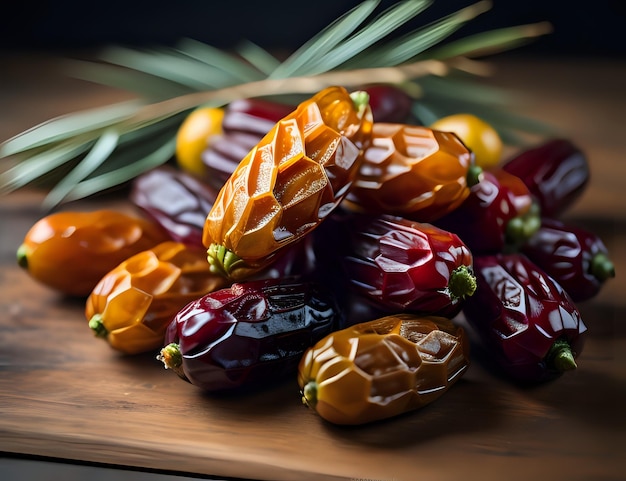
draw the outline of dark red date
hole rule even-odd
[[[166,334],[164,347],[159,358],[182,378],[206,391],[220,391],[259,387],[270,384],[296,373],[299,361],[306,349],[325,336],[342,325],[340,316],[333,296],[321,286],[306,282],[288,282],[284,280],[262,280],[234,284],[228,288],[213,292],[189,304],[178,313],[170,325]]]
[[[466,319],[476,332],[487,355],[490,365],[514,381],[525,383],[535,383],[547,381],[557,378],[564,372],[576,368],[575,360],[582,352],[587,329],[574,302],[560,285],[521,253],[478,256],[474,258],[474,268],[478,286],[474,295],[465,302],[463,309]]]
[[[559,283],[576,302],[585,301],[597,295],[606,281],[611,278],[615,277],[615,269],[607,248],[599,236],[589,230],[554,219],[544,218],[540,229],[521,247],[521,251]]]
[[[372,112],[374,122],[389,123],[406,123],[410,119],[412,110],[413,100],[407,93],[395,86],[386,84],[378,84],[363,87],[361,90],[366,91],[369,96],[369,102]]]
[[[581,195],[585,189],[590,179],[590,168],[586,157],[580,149],[570,141],[563,139],[552,139],[536,147],[524,151],[509,160],[503,165],[502,169],[520,178],[528,188],[537,201],[541,209],[541,215],[545,217],[558,217],[574,203]]]
[[[132,202],[143,210],[147,215],[164,229],[173,240],[190,245],[202,246],[202,232],[205,220],[217,196],[217,192],[191,175],[179,170],[166,166],[161,166],[145,173],[136,178],[133,182],[129,197]]]
[[[368,298],[381,308],[396,312],[416,312],[453,318],[460,310],[465,298],[472,295],[476,287],[472,269],[472,255],[470,251],[457,235],[431,225],[388,215],[381,215],[377,217],[355,215],[346,217],[342,226],[347,240],[347,249],[341,260],[349,282],[356,291]]]
[[[496,172],[484,171],[479,182],[472,186],[468,198],[455,210],[434,222],[438,227],[457,234],[465,243],[474,255],[495,253],[514,249],[534,234],[539,227],[541,222],[539,210],[528,189],[518,177],[503,171]]]

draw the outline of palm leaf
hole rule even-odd
[[[143,147],[152,147],[152,151],[138,159],[134,157],[134,153],[127,151],[122,153],[115,157],[115,161],[121,166],[113,170],[84,180],[76,185],[67,193],[66,198],[68,201],[77,200],[97,193],[103,190],[102,186],[105,185],[110,187],[118,185],[131,180],[142,173],[165,163],[171,158],[175,150],[176,139],[173,137],[165,139],[157,139],[152,142],[146,142]],[[154,148],[151,143],[157,143]]]
[[[390,8],[366,27],[344,41],[335,48],[320,58],[309,63],[303,73],[313,75],[336,68],[387,36],[430,5],[432,1],[426,0],[417,0],[398,3]]]
[[[226,78],[230,78],[232,84],[258,80],[264,77],[262,73],[252,65],[241,58],[213,47],[189,38],[184,38],[178,43],[177,48],[180,52],[195,60],[199,63],[215,68],[219,72]]]
[[[44,200],[43,204],[45,208],[51,208],[61,202],[69,192],[71,192],[75,186],[109,158],[117,145],[119,138],[119,133],[113,129],[104,131],[85,157],[75,166],[73,170],[58,183],[48,194]]]
[[[311,62],[318,60],[320,56],[324,55],[330,51],[340,42],[348,36],[361,25],[366,18],[370,16],[379,3],[379,0],[366,0],[352,10],[341,16],[320,32],[298,49],[270,74],[269,78],[285,78],[294,75]]]
[[[193,91],[214,88],[218,88],[236,83],[241,80],[235,71],[226,71],[219,67],[205,62],[197,62],[191,57],[183,55],[178,55],[174,52],[164,49],[156,51],[137,51],[126,48],[117,47],[106,49],[102,55],[102,59],[109,63],[133,69],[155,77],[159,77],[188,88]]]
[[[66,163],[76,158],[88,150],[91,146],[93,142],[76,142],[75,140],[64,142],[49,149],[38,153],[22,161],[10,169],[0,175],[0,193],[5,194],[20,188],[32,182],[36,179],[62,166]]]
[[[451,109],[466,108],[500,123],[513,140],[515,130],[538,130],[540,126],[504,110],[505,94],[471,83],[467,77],[477,73],[467,68],[465,78],[453,74],[460,73],[461,61],[469,56],[519,45],[533,37],[547,33],[545,26],[524,26],[486,32],[445,44],[444,40],[491,5],[482,1],[410,32],[396,40],[386,41],[387,37],[431,5],[431,0],[404,0],[385,10],[370,20],[380,0],[366,0],[333,22],[281,62],[257,45],[244,41],[231,54],[191,39],[183,39],[173,48],[132,49],[117,47],[106,48],[98,62],[70,62],[67,67],[77,77],[133,92],[138,95],[138,99],[61,116],[38,125],[0,144],[0,157],[14,157],[17,163],[0,174],[0,193],[10,192],[42,177],[66,176],[48,195],[44,205],[50,208],[59,202],[73,200],[111,188],[171,159],[175,150],[175,137],[179,125],[190,111],[202,105],[221,106],[239,97],[264,97],[291,101],[337,83],[354,89],[367,82],[393,83],[409,90],[415,95],[414,111],[420,119],[434,118]]]
[[[91,138],[97,138],[97,133],[111,126],[132,116],[142,103],[138,101],[129,101],[108,106],[100,107],[58,117],[40,124],[6,141],[0,145],[0,156],[6,157],[24,152],[39,147],[91,134]]]
[[[412,106],[411,110],[415,118],[419,120],[421,124],[425,125],[429,125],[433,123],[441,117],[437,112],[433,111],[431,107],[426,103],[422,101],[415,101]]]
[[[467,102],[476,103],[494,108],[503,105],[510,105],[517,97],[513,91],[500,89],[483,83],[478,83],[474,79],[470,80],[463,78],[459,78],[452,73],[444,77],[439,77],[427,76],[420,79],[419,84],[422,90],[424,97],[451,104],[462,102]]]
[[[100,84],[124,91],[131,92],[148,101],[154,102],[190,93],[192,89],[166,79],[135,70],[91,61],[69,60],[64,63],[64,70],[67,75],[75,78]]]
[[[431,49],[428,54],[428,58],[439,59],[450,58],[462,56],[484,55],[491,54],[525,45],[534,37],[550,33],[552,29],[551,25],[547,22],[541,22],[533,24],[497,29],[472,35],[456,41]]]
[[[266,76],[268,76],[280,66],[281,62],[275,57],[264,49],[252,42],[245,40],[237,46],[236,51],[239,55],[260,72]]]
[[[409,61],[433,46],[444,40],[474,18],[488,10],[490,2],[482,1],[458,11],[426,26],[415,30],[364,55],[360,58],[356,56],[352,65],[367,65],[371,66],[396,65]]]

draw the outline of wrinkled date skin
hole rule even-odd
[[[329,87],[299,105],[295,111],[277,123],[273,128],[241,162],[219,193],[216,201],[205,222],[203,241],[208,250],[209,261],[214,269],[233,280],[242,280],[271,263],[277,251],[311,232],[344,198],[353,181],[360,163],[362,150],[370,140],[372,119],[366,93],[358,92],[352,96],[342,87]]]
[[[347,198],[352,203],[359,209],[369,212],[400,215],[424,222],[430,222],[454,210],[468,197],[471,185],[477,181],[473,155],[455,134],[435,131],[426,127],[402,124],[386,123],[374,123],[371,142],[364,152],[363,158],[356,181]]]
[[[566,223],[556,219],[544,218],[540,229],[521,247],[521,251],[559,283],[575,302],[585,301],[597,295],[607,280],[616,276],[614,266],[610,259],[608,250],[600,238],[594,233],[583,228]]]
[[[308,255],[315,267],[306,277],[320,283],[335,292],[341,294],[336,296],[346,326],[368,321],[394,313],[380,303],[360,292],[353,284],[347,273],[344,263],[345,256],[353,254],[350,240],[352,234],[349,230],[349,220],[357,214],[340,206],[317,228],[304,240],[309,239],[312,250]]]
[[[180,170],[165,166],[161,166],[141,175],[134,180],[129,197],[132,202],[140,208],[169,234],[172,240],[196,246],[202,246],[202,233],[205,220],[217,196],[217,191],[206,185],[191,175]]]
[[[437,399],[462,377],[470,364],[469,343],[462,328],[454,325],[448,319],[432,316],[418,316],[410,314],[396,314],[349,327],[328,335],[305,353],[298,368],[298,383],[302,393],[304,403],[328,422],[343,425],[357,425],[393,417],[422,407]]]
[[[234,284],[230,287],[209,294],[191,303],[179,312],[168,328],[164,347],[159,358],[182,378],[206,391],[221,391],[257,388],[274,383],[296,373],[299,360],[307,348],[329,333],[341,327],[341,320],[334,299],[327,290],[316,284],[307,282],[290,282],[283,280],[260,280]]]
[[[239,163],[274,126],[277,122],[291,113],[297,107],[292,105],[277,103],[259,99],[239,99],[232,102],[226,107],[222,124],[223,134],[212,138],[210,144],[202,155],[203,161],[207,169],[206,181],[213,187],[219,190],[235,170]],[[406,122],[411,114],[412,99],[403,91],[393,86],[387,85],[372,85],[361,88],[369,95],[373,118],[374,122]]]
[[[541,215],[545,217],[558,217],[562,214],[581,196],[590,180],[590,168],[585,154],[573,143],[564,139],[553,139],[541,145],[524,151],[504,163],[502,169],[520,178],[528,188],[532,195],[536,198],[541,210]]]
[[[168,240],[169,236],[156,224],[145,219],[122,212],[107,209],[88,212],[64,211],[49,215],[39,220],[30,228],[17,252],[17,262],[32,278],[53,289],[67,295],[81,297],[87,297],[104,275],[130,256]]]
[[[474,265],[478,286],[475,293],[464,305],[463,312],[468,322],[475,330],[494,366],[511,380],[523,383],[538,383],[558,378],[564,371],[576,368],[575,360],[582,351],[587,329],[574,302],[560,285],[521,253],[475,256]]]
[[[222,288],[227,284],[224,278],[210,272],[204,249],[196,246],[189,246],[179,242],[169,241],[137,254],[123,262],[106,274],[96,286],[86,302],[85,314],[90,326],[96,335],[103,338],[115,349],[127,354],[137,354],[150,351],[155,351],[162,347],[166,329],[178,311],[191,301],[211,291]]]
[[[541,224],[540,214],[527,187],[517,177],[502,171],[496,173],[483,171],[481,180],[471,188],[469,196],[458,208],[433,223],[441,228],[455,233],[464,241],[474,255],[495,253],[514,248],[534,234]]]
[[[222,124],[222,135],[213,137],[209,145],[202,155],[203,162],[206,167],[205,181],[218,190],[222,187],[235,170],[240,162],[274,126],[277,122],[291,113],[297,107],[289,105],[257,99],[239,99],[230,103],[225,109]]]
[[[471,296],[476,288],[475,278],[472,273],[472,254],[456,234],[440,229],[430,224],[420,223],[402,218],[386,215],[375,217],[354,215],[345,219],[343,227],[345,236],[349,239],[346,253],[341,259],[348,278],[353,288],[383,308],[392,311],[407,311],[439,315],[452,318],[460,312],[462,304],[466,297]]]

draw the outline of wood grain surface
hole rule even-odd
[[[164,369],[152,354],[135,357],[121,356],[91,334],[83,314],[84,302],[67,299],[33,281],[15,265],[15,251],[29,227],[41,216],[42,193],[28,188],[0,199],[0,451],[8,455],[29,455],[181,473],[262,480],[355,480],[400,481],[425,480],[626,480],[626,462],[622,453],[626,443],[626,302],[621,275],[626,272],[625,183],[626,177],[624,122],[626,63],[608,60],[531,58],[506,56],[494,58],[495,73],[487,82],[517,90],[523,95],[520,110],[558,127],[586,151],[592,167],[592,183],[584,196],[568,214],[568,219],[601,234],[616,265],[617,275],[596,298],[578,305],[591,334],[576,370],[549,384],[529,389],[519,388],[493,376],[478,362],[474,362],[463,379],[435,403],[419,411],[384,422],[353,428],[338,428],[323,422],[302,406],[295,380],[246,396],[209,396]],[[125,94],[67,79],[58,70],[58,58],[9,56],[3,62],[11,67],[0,81],[0,136],[2,140],[54,115],[123,98]],[[123,192],[79,203],[71,208],[86,209],[102,206],[129,209]]]

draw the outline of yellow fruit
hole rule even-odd
[[[455,133],[468,148],[474,153],[476,165],[484,169],[494,168],[500,161],[503,149],[503,143],[495,128],[483,120],[472,114],[454,114],[440,119],[430,125],[430,129]]]
[[[178,164],[181,169],[190,173],[198,175],[202,175],[205,171],[205,167],[202,160],[202,152],[208,147],[211,137],[222,134],[222,122],[224,115],[224,110],[221,108],[209,107],[202,107],[191,112],[183,122],[178,130],[176,140],[176,159]]]

